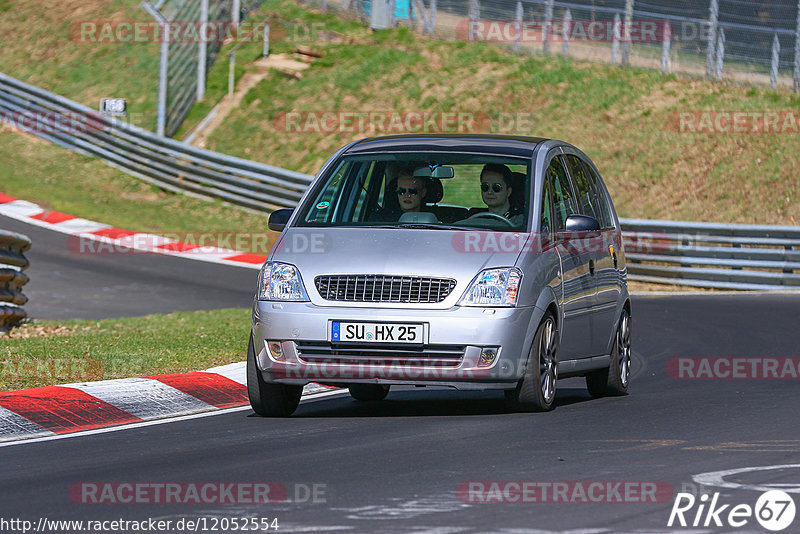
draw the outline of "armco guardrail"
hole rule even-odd
[[[261,210],[295,206],[311,180],[312,176],[194,147],[103,116],[90,108],[0,73],[0,113],[4,114],[4,122],[18,125],[21,129],[72,150],[101,158],[111,165],[165,189],[221,199],[248,208]]]
[[[638,281],[727,289],[789,289],[800,290],[800,227],[787,226],[743,225],[655,220],[621,219],[624,235],[629,278]]]
[[[28,315],[21,306],[27,303],[28,299],[22,292],[21,288],[30,280],[22,271],[28,267],[29,263],[23,254],[31,247],[31,242],[28,236],[0,230],[0,333],[6,333]]]

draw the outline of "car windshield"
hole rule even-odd
[[[529,207],[530,164],[524,159],[478,154],[428,153],[393,153],[373,155],[346,156],[339,160],[303,207],[296,224],[300,226],[323,227],[399,227],[445,229],[486,229],[498,231],[521,231],[527,227]]]

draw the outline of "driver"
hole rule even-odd
[[[512,181],[512,172],[507,166],[500,164],[488,164],[483,167],[480,177],[480,183],[482,199],[488,208],[488,212],[507,218],[514,226],[523,225],[525,217],[519,208],[510,202],[510,197],[513,192]]]

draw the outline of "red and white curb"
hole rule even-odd
[[[163,375],[51,386],[0,393],[0,443],[31,438],[39,438],[125,424],[137,423],[247,405],[246,366],[244,361],[203,371],[180,374]],[[307,384],[302,395],[307,395],[330,389],[316,384]]]
[[[266,256],[249,253],[243,253],[235,250],[183,242],[160,236],[117,228],[104,224],[55,211],[47,211],[37,204],[15,198],[0,192],[0,214],[27,223],[70,235],[78,243],[84,244],[86,240],[97,242],[97,253],[103,253],[104,246],[111,250],[133,250],[142,252],[175,256],[202,261],[259,269],[266,259]]]

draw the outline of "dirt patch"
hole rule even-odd
[[[90,327],[73,325],[44,325],[33,323],[24,323],[19,327],[11,330],[7,336],[10,339],[50,338],[57,337],[66,337],[71,336],[80,331],[90,329]]]

